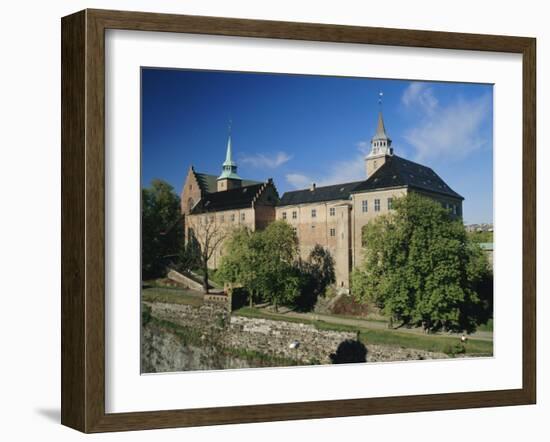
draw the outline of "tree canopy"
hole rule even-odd
[[[180,211],[180,201],[172,186],[163,180],[156,179],[151,182],[150,187],[142,189],[142,272],[143,278],[152,278],[161,276],[169,262],[177,259],[183,245],[183,228]]]
[[[236,229],[226,241],[224,253],[218,272],[219,276],[229,282],[242,284],[249,292],[251,304],[254,296],[262,300],[272,303],[276,308],[282,304],[292,303],[299,293],[301,282],[301,276],[295,265],[298,249],[296,234],[288,224],[282,221],[274,221],[265,230],[252,232],[246,229]]]
[[[479,247],[469,240],[461,220],[452,218],[448,210],[432,199],[412,193],[395,201],[393,213],[378,217],[363,228],[363,263],[352,274],[352,288],[354,296],[361,302],[373,302],[395,321],[400,321],[402,325],[422,326],[427,332],[443,329],[453,331],[473,331],[483,316],[482,311],[488,304],[481,299],[487,294],[478,292],[483,280],[489,277],[487,262]]]

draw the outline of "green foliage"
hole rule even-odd
[[[468,237],[472,242],[479,243],[492,243],[493,241],[493,232],[489,231],[472,231],[474,232],[469,232],[467,233]]]
[[[179,197],[175,193],[173,187],[164,181],[156,179],[151,182],[150,188],[142,188],[142,278],[147,279],[162,276],[168,264],[177,259],[183,244],[183,226],[181,221]]]
[[[238,229],[229,237],[225,244],[225,251],[218,272],[219,277],[225,281],[243,285],[249,292],[251,306],[254,298],[270,302],[275,306],[292,303],[299,293],[302,281],[301,275],[294,265],[298,249],[296,234],[287,223],[280,221],[274,221],[265,230],[252,232],[246,229]]]
[[[176,269],[181,272],[194,271],[201,269],[201,250],[200,245],[195,236],[191,232],[185,244],[181,245],[178,256],[176,265]]]
[[[436,201],[413,193],[394,201],[395,212],[390,215],[382,216],[367,224],[363,230],[364,258],[362,266],[352,273],[352,286],[354,295],[360,302],[373,302],[394,321],[399,321],[402,325],[421,326],[430,332],[442,329],[453,331],[473,331],[480,322],[480,312],[484,307],[477,290],[488,273],[486,259],[478,247],[469,241],[461,221],[451,218],[448,212]]]
[[[141,311],[142,319],[142,326],[146,326],[151,321],[152,317],[151,311],[152,311],[150,306],[143,304],[142,305],[142,313]]]
[[[306,261],[299,261],[297,266],[303,277],[303,282],[300,294],[296,300],[296,304],[299,309],[305,311],[311,310],[316,303],[319,296],[324,296],[327,287],[336,281],[334,260],[329,251],[317,243]]]

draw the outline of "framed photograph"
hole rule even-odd
[[[84,433],[530,404],[536,401],[535,271],[536,265],[536,172],[535,38],[96,10],[87,10],[62,18],[62,423]]]

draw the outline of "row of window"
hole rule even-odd
[[[229,217],[230,222],[235,222],[236,217],[235,214],[230,214]],[[219,216],[219,222],[223,223],[224,221],[225,223],[225,217],[223,214]],[[205,224],[207,219],[206,216],[202,216],[204,217],[201,217],[200,222],[201,224]],[[241,221],[245,221],[246,217],[244,212],[240,214],[240,219]],[[214,223],[214,216],[212,215],[208,217],[208,221],[212,223],[213,221]]]
[[[379,212],[381,207],[381,203],[380,199],[374,199],[374,210],[375,212]],[[368,200],[362,200],[362,212],[364,213],[368,212],[369,205],[368,204]],[[389,197],[388,199],[387,197],[387,210],[392,210],[393,208],[393,198]]]
[[[374,211],[379,213],[380,209],[380,199],[374,199]],[[387,209],[392,211],[393,207],[393,198],[389,197],[391,198],[387,198]],[[362,200],[362,212],[368,212],[368,200]],[[311,218],[317,218],[317,209],[311,209]],[[329,216],[335,216],[335,207],[331,207],[329,210]],[[292,219],[297,219],[297,211],[292,211]],[[282,219],[287,220],[287,212],[282,212]]]

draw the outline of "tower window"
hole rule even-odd
[[[388,210],[392,210],[393,208],[393,197],[392,199],[391,197],[387,199],[387,206]]]
[[[335,216],[335,208],[330,208],[329,211],[329,215],[331,216]]]
[[[316,218],[317,212],[316,214],[316,209],[312,209],[311,212],[311,216],[312,218]]]
[[[233,222],[235,221],[235,214],[231,214],[231,218],[230,216],[231,222]]]
[[[330,230],[330,236],[333,237],[335,236],[335,230],[336,229],[332,228]]]
[[[295,219],[297,218],[297,213],[298,212],[294,211],[292,213],[292,218]]]
[[[287,214],[288,213],[284,212],[282,214],[282,219],[285,220],[287,219]]]
[[[362,203],[362,212],[364,213],[368,212],[368,200],[363,200]]]
[[[375,212],[379,212],[380,210],[380,199],[375,199],[374,202],[374,210]]]
[[[241,221],[245,221],[245,213],[241,213]]]

